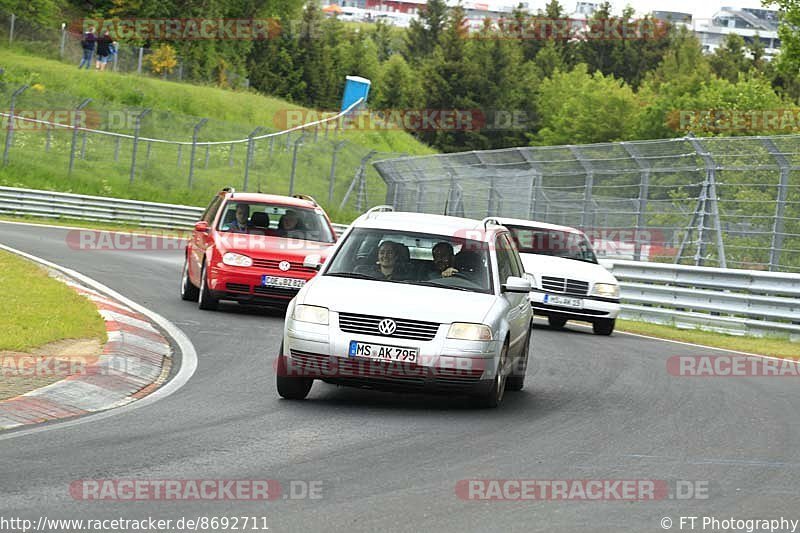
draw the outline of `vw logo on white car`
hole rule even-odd
[[[282,271],[288,271],[291,267],[291,265],[289,261],[284,261],[279,262],[278,268]]]
[[[396,324],[394,320],[386,318],[381,321],[378,326],[379,332],[383,335],[392,335],[396,330]]]

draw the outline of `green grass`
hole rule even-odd
[[[48,276],[47,272],[37,265],[6,252],[0,251],[0,294],[3,294],[4,310],[0,317],[0,350],[28,351],[44,344],[64,339],[97,339],[105,343],[106,335],[104,321],[90,301],[59,281]]]
[[[0,48],[0,63],[3,67],[1,98],[7,103],[11,92],[25,82],[32,86],[17,100],[17,110],[72,109],[84,98],[95,99],[87,108],[101,123],[100,129],[133,134],[132,116],[147,107],[154,110],[142,121],[141,137],[190,141],[194,124],[203,116],[210,120],[200,131],[199,141],[243,139],[258,125],[274,132],[284,112],[302,107],[255,93],[165,81],[136,75],[77,70],[76,66],[27,54],[23,51]],[[188,187],[190,148],[142,142],[138,146],[136,175],[129,184],[133,142],[127,139],[119,141],[102,135],[87,134],[83,152],[83,134],[79,135],[73,172],[68,174],[72,137],[71,130],[55,130],[49,141],[43,130],[16,130],[9,156],[10,164],[0,169],[0,185],[53,190],[203,206],[222,185],[243,189],[246,145],[220,146],[197,149],[192,188]],[[294,192],[314,195],[336,221],[350,221],[357,213],[354,190],[349,203],[340,211],[339,206],[364,156],[374,149],[379,154],[372,158],[430,154],[435,152],[403,131],[347,131],[335,137],[320,130],[315,137],[310,131],[298,151]],[[294,134],[287,147],[285,138],[257,141],[247,189],[287,195],[293,158],[293,144],[300,134]],[[361,207],[385,201],[385,185],[370,164],[366,174],[366,200]],[[338,149],[333,201],[327,201],[333,151],[341,140],[346,142]]]
[[[627,332],[707,346],[776,357],[787,357],[796,358],[800,357],[800,343],[774,338],[760,338],[744,336],[736,336],[691,329],[680,329],[675,327],[618,319],[616,330],[623,332]]]

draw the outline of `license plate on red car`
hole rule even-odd
[[[262,286],[285,288],[302,288],[307,281],[303,279],[279,277],[266,275],[262,275]]]

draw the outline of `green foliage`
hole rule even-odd
[[[535,144],[547,145],[576,144],[624,140],[629,139],[638,115],[638,107],[636,97],[631,88],[622,81],[611,76],[607,77],[599,72],[590,75],[586,65],[580,63],[570,72],[557,71],[552,78],[543,80],[539,88],[537,106],[541,122],[541,128],[533,140]]]

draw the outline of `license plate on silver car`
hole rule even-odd
[[[573,298],[564,296],[556,295],[544,294],[544,303],[552,305],[556,305],[573,308],[579,309],[583,309],[583,300],[578,298]]]
[[[349,346],[348,357],[363,357],[377,360],[407,362],[412,363],[416,362],[418,357],[418,348],[414,348],[391,346],[360,342],[356,341],[351,341]]]

